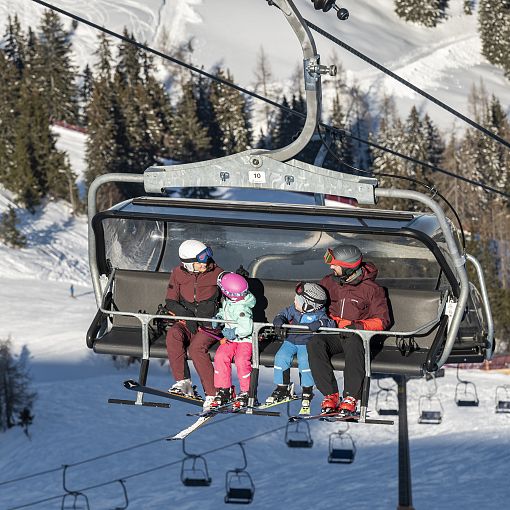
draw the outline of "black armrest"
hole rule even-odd
[[[425,368],[427,372],[434,372],[438,369],[437,362],[443,349],[446,338],[446,332],[448,321],[448,316],[444,315],[441,319],[435,336],[427,356],[425,363]]]
[[[86,339],[87,347],[92,349],[96,338],[99,331],[104,320],[106,319],[107,315],[100,310],[98,310],[87,332]],[[105,296],[104,303],[106,308],[110,307],[112,300],[112,293],[110,292]]]

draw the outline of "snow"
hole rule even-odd
[[[70,465],[65,483],[72,490],[83,490],[94,510],[123,505],[120,479],[126,479],[130,508],[151,509],[171,508],[212,510],[224,506],[225,472],[243,464],[238,442],[245,441],[249,471],[257,488],[251,508],[329,509],[346,501],[353,509],[394,509],[398,501],[398,426],[352,424],[349,431],[356,443],[357,451],[353,465],[332,465],[327,462],[329,435],[344,426],[319,422],[310,423],[314,446],[310,449],[291,449],[283,442],[287,415],[283,405],[281,417],[237,416],[217,417],[187,439],[186,447],[189,452],[204,454],[213,481],[209,488],[187,488],[180,483],[182,444],[163,440],[193,422],[185,413],[196,409],[174,401],[170,409],[144,408],[106,404],[108,398],[132,399],[135,395],[122,387],[122,381],[137,377],[138,367],[117,368],[108,356],[95,355],[86,347],[85,334],[97,309],[87,273],[86,226],[85,217],[71,218],[69,208],[59,203],[49,203],[34,215],[22,214],[22,230],[29,238],[29,246],[21,251],[0,248],[0,306],[2,310],[0,338],[10,337],[16,354],[26,345],[31,353],[29,366],[38,396],[34,407],[35,423],[30,427],[31,441],[17,427],[0,434],[0,509],[29,508],[28,503],[42,501],[32,508],[50,509],[57,507],[63,494],[61,465]],[[425,380],[410,380],[408,387],[409,424],[414,506],[421,509],[501,509],[508,505],[507,471],[510,442],[510,416],[494,413],[496,386],[510,383],[510,374],[469,370],[462,371],[462,377],[476,384],[481,405],[476,408],[459,408],[454,404],[455,370],[447,367],[445,377],[438,380],[438,394],[444,408],[443,423],[436,425],[417,424],[419,397],[432,389]],[[148,384],[165,389],[172,383],[167,367],[153,361]],[[262,399],[272,391],[272,370],[262,368],[259,393]],[[60,143],[70,147],[75,134],[62,129]],[[2,482],[42,472],[47,473],[8,484]],[[373,418],[377,386],[373,383],[371,405]],[[3,208],[10,202],[7,191],[0,195]],[[319,410],[320,394],[313,400],[313,411]],[[75,299],[70,297],[69,285],[74,282]],[[386,379],[385,386],[394,384]]]
[[[356,441],[357,455],[353,465],[329,465],[327,461],[329,435],[342,426],[328,423],[310,423],[314,444],[312,449],[290,449],[284,444],[285,407],[280,418],[239,416],[217,417],[190,437],[185,447],[193,453],[205,453],[213,483],[209,488],[186,488],[179,482],[183,445],[162,439],[192,423],[186,404],[172,403],[171,409],[108,405],[107,398],[134,398],[121,384],[123,380],[137,377],[138,367],[116,368],[108,356],[95,355],[86,347],[85,335],[96,310],[87,264],[87,222],[84,216],[73,216],[66,204],[49,202],[32,214],[18,209],[20,230],[28,237],[28,247],[17,251],[0,245],[0,339],[10,337],[16,354],[26,345],[32,356],[29,364],[37,395],[30,441],[18,427],[0,434],[0,508],[18,508],[39,500],[45,500],[32,508],[58,508],[63,491],[61,465],[79,464],[68,469],[67,485],[73,490],[96,487],[85,491],[92,509],[121,506],[123,502],[119,479],[126,479],[130,509],[215,509],[223,507],[225,471],[242,464],[238,441],[246,441],[249,471],[257,488],[252,508],[328,509],[346,504],[355,509],[394,509],[398,503],[397,426],[353,424],[348,431]],[[425,380],[410,380],[408,396],[414,507],[421,509],[498,509],[507,507],[510,434],[510,416],[494,413],[495,387],[510,383],[510,374],[467,370],[461,376],[476,384],[480,400],[478,408],[459,408],[454,404],[455,370],[447,368],[445,378],[438,379],[440,399],[444,407],[444,421],[438,425],[417,424],[419,396],[431,389]],[[190,35],[196,37],[195,63],[210,66],[223,58],[242,85],[249,85],[259,46],[263,43],[277,80],[289,77],[301,57],[282,18],[263,1],[231,0],[128,1],[124,0],[55,0],[55,4],[119,31],[126,25],[141,39],[153,43],[167,28],[174,46]],[[459,9],[462,0],[450,0],[450,18],[436,30],[404,25],[393,13],[390,0],[375,2],[347,0],[341,4],[351,11],[351,19],[339,25],[333,15],[319,15],[308,1],[296,0],[305,16],[464,112],[470,86],[482,77],[488,90],[496,93],[507,107],[510,91],[501,74],[480,57],[475,19],[464,16]],[[408,91],[395,86],[352,57],[344,56],[350,79],[373,91],[392,86],[404,105],[415,100]],[[58,147],[67,151],[79,183],[83,183],[85,135],[57,127]],[[24,24],[36,25],[42,8],[28,0],[1,0],[0,22],[16,10]],[[76,60],[81,66],[91,57],[96,41],[96,32],[80,24],[75,35]],[[166,389],[171,382],[167,367],[154,362],[148,384]],[[272,370],[262,369],[259,393],[263,398],[272,391]],[[8,190],[0,190],[0,212],[14,203]],[[48,470],[47,474],[7,484],[1,482]],[[317,38],[325,64],[332,48]],[[321,398],[317,395],[312,407],[316,412]],[[71,283],[76,297],[70,298]],[[453,121],[443,116],[444,125]],[[372,387],[372,407],[376,388]]]

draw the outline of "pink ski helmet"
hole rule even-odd
[[[217,284],[224,296],[233,301],[238,301],[243,299],[248,294],[248,282],[244,277],[236,273],[230,272],[221,272],[217,279]]]

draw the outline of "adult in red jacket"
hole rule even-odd
[[[328,314],[337,324],[339,328],[380,331],[386,329],[390,323],[388,305],[384,289],[374,281],[378,272],[376,267],[371,263],[363,263],[361,251],[354,245],[340,245],[333,249],[328,249],[324,257],[326,263],[330,265],[333,273],[325,277],[318,283],[328,291],[330,302]],[[364,349],[360,338],[355,333],[347,333],[336,335],[317,335],[308,344],[309,363],[317,387],[325,397],[321,406],[321,412],[326,413],[340,411],[345,414],[354,413],[361,393],[365,372]],[[343,352],[345,356],[344,383],[343,399],[340,399],[338,387],[331,361],[331,356]]]
[[[168,286],[166,298],[166,307],[169,313],[177,316],[211,318],[215,316],[219,307],[220,293],[217,284],[218,275],[224,270],[216,265],[212,257],[212,250],[201,242],[196,240],[186,240],[179,246],[179,256],[182,264],[172,270]],[[206,395],[205,405],[210,403],[214,398],[216,391],[214,384],[214,373],[213,366],[208,353],[209,348],[216,340],[197,328],[200,324],[192,320],[185,320],[177,322],[168,329],[166,343],[170,368],[176,382],[169,391],[192,395],[193,391],[186,355],[186,348],[199,376]],[[210,326],[210,322],[203,326]]]

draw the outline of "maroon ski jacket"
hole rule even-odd
[[[330,301],[329,316],[334,319],[339,327],[343,328],[354,323],[357,329],[378,331],[385,330],[390,324],[390,319],[388,305],[384,289],[374,281],[378,272],[377,268],[371,263],[363,263],[361,276],[351,283],[341,284],[333,274],[327,275],[318,283],[328,291]]]
[[[217,277],[224,270],[212,262],[205,273],[192,273],[188,271],[182,266],[177,267],[172,270],[169,281],[166,297],[166,307],[172,314],[180,316],[212,318],[216,313],[219,307],[220,295],[219,289],[217,285]]]

